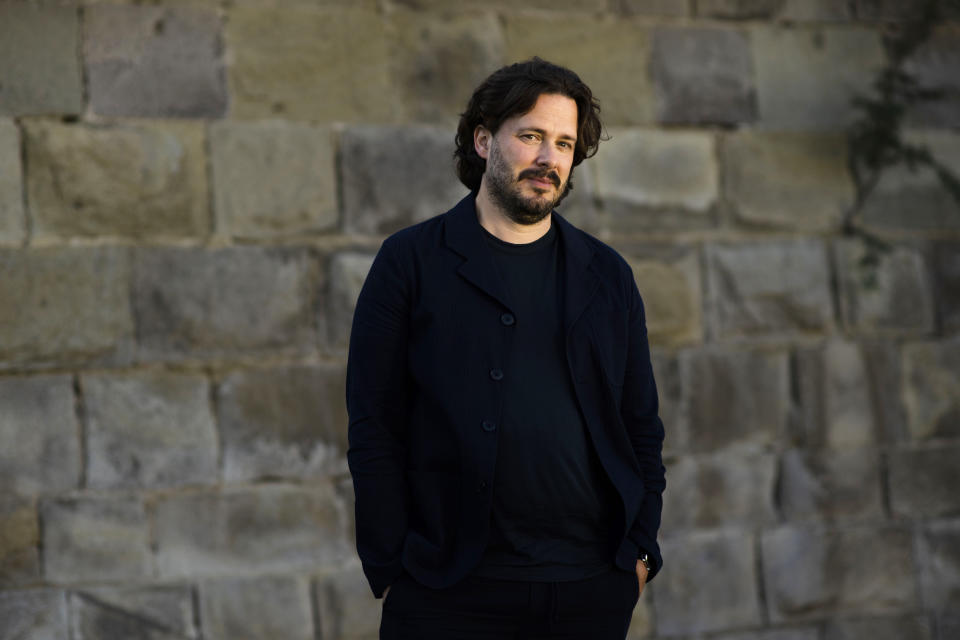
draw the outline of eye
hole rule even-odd
[[[566,141],[560,141],[557,145],[565,149],[571,149],[574,147],[573,146],[570,142]]]
[[[536,134],[530,133],[525,133],[518,136],[522,139],[530,141],[536,141],[538,138]]]

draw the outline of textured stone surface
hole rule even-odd
[[[45,375],[28,377],[0,377],[0,442],[5,443],[0,449],[0,486],[4,486],[4,493],[13,492],[24,494],[61,491],[75,488],[80,480],[81,458],[80,434],[74,407],[74,399],[71,378],[65,375]]]
[[[926,526],[919,536],[919,554],[921,565],[921,581],[924,604],[939,611],[956,613],[960,604],[960,521],[953,520],[934,523]],[[951,636],[941,634],[940,638],[945,640]]]
[[[454,132],[442,127],[415,125],[403,127],[391,126],[364,125],[350,127],[343,133],[341,141],[342,182],[345,231],[357,233],[388,233],[447,211],[466,194],[467,190],[456,177],[452,155],[454,147]]]
[[[0,619],[3,623],[0,627],[0,640],[69,640],[68,615],[65,592],[52,589],[35,589],[20,591],[0,591]]]
[[[333,135],[329,128],[277,121],[259,123],[218,122],[211,129],[211,140],[214,199],[219,233],[236,237],[271,237],[329,231],[337,226],[338,212]]]
[[[960,36],[955,30],[943,29],[936,33],[920,47],[904,66],[905,71],[912,74],[921,86],[938,88],[945,93],[938,101],[922,103],[911,109],[908,118],[916,127],[931,127],[960,128],[960,81],[957,77],[956,70],[960,65]]]
[[[899,449],[890,453],[889,464],[889,476],[891,508],[895,514],[910,517],[929,517],[960,514],[960,494],[957,490],[960,485],[960,467],[957,463],[960,458],[960,444],[951,444],[919,449]]]
[[[696,6],[697,10],[697,15],[702,17],[747,19],[752,18],[768,18],[773,16],[782,4],[782,0],[697,0]]]
[[[88,460],[87,483],[90,488],[159,488],[216,482],[218,477],[216,428],[209,401],[209,386],[204,376],[141,371],[136,373],[84,375],[81,379],[85,410]]]
[[[914,616],[899,616],[895,617],[881,617],[870,619],[842,619],[828,620],[824,629],[824,640],[859,640],[863,639],[876,640],[933,640],[932,629],[928,618]]]
[[[354,566],[343,571],[325,576],[316,581],[313,591],[316,608],[319,620],[319,637],[324,638],[335,638],[339,640],[361,640],[378,638],[381,604],[373,596],[366,580],[359,566]]]
[[[707,245],[708,308],[712,317],[712,334],[719,338],[808,333],[829,331],[833,325],[833,311],[827,255],[822,243],[813,239],[797,240],[775,240],[739,244]]]
[[[147,519],[143,503],[135,497],[89,497],[52,499],[42,503],[40,512],[42,532],[44,575],[49,580],[63,582],[143,579],[151,574],[151,561]]]
[[[344,369],[339,366],[249,370],[231,374],[218,386],[217,399],[223,454],[224,477],[228,481],[238,481],[271,478],[315,477],[346,469],[344,462],[347,448],[346,428],[347,420],[343,389]]]
[[[203,129],[198,123],[144,122],[95,127],[37,119],[25,121],[28,200],[35,237],[64,238],[79,236],[102,236],[174,238],[203,236],[208,232],[207,193]]]
[[[190,588],[179,586],[158,586],[154,587],[103,587],[85,588],[71,593],[69,599],[71,614],[72,640],[110,640],[114,639],[159,640],[195,640],[200,637],[195,621],[192,592]]]
[[[821,640],[819,630],[815,627],[803,627],[799,628],[784,628],[762,631],[725,633],[713,636],[711,636],[711,640]]]
[[[929,342],[909,344],[903,347],[903,399],[907,414],[909,433],[914,440],[960,436],[960,339],[956,338],[939,342]]]
[[[226,579],[201,583],[200,591],[201,618],[204,623],[204,638],[211,640],[232,640],[239,637],[248,640],[314,640],[308,581],[303,578],[281,577]],[[323,638],[341,638],[324,634]]]
[[[737,30],[696,27],[660,28],[654,31],[651,58],[651,71],[656,92],[656,106],[657,120],[664,123],[712,123],[729,124],[753,121],[756,117],[756,97],[753,82],[753,66],[749,41],[743,32]]]
[[[691,634],[760,624],[760,608],[756,586],[754,541],[751,535],[736,531],[695,533],[664,539],[661,545],[664,556],[672,559],[672,567],[656,579],[655,605],[657,611],[656,626],[658,635]],[[697,611],[697,616],[690,615],[690,611]]]
[[[299,249],[248,247],[236,247],[216,250],[158,248],[140,250],[136,256],[134,272],[133,306],[137,319],[137,338],[142,354],[152,359],[171,359],[183,356],[208,357],[247,351],[292,351],[307,348],[314,342],[311,327],[317,276],[311,255]]]
[[[788,129],[846,128],[857,115],[850,102],[854,95],[867,93],[875,73],[885,63],[878,34],[867,29],[834,27],[802,28],[760,26],[751,32],[760,122],[766,127]]]
[[[336,565],[352,555],[354,549],[345,539],[345,512],[328,484],[305,488],[277,485],[264,485],[254,489],[233,489],[220,492],[172,495],[157,501],[155,516],[158,571],[162,577],[178,577],[260,572],[303,572]]]
[[[807,519],[821,519],[831,521],[878,519],[883,517],[879,455],[874,449],[857,449],[838,451],[814,451],[793,449],[784,454],[778,484],[778,502],[784,515],[790,520]]]
[[[654,345],[671,346],[700,342],[703,335],[701,269],[697,250],[683,248],[664,252],[640,247],[617,247],[633,268],[634,277],[644,302],[647,329],[650,342]]]
[[[938,308],[938,324],[945,333],[960,330],[960,243],[947,241],[938,243],[934,246],[932,259],[935,278],[934,299]]]
[[[286,117],[296,120],[328,121],[392,121],[395,117],[394,86],[389,75],[389,52],[383,18],[375,12],[357,8],[322,8],[302,6],[279,7],[259,6],[239,6],[228,10],[225,34],[227,50],[233,53],[228,72],[232,115],[241,118]],[[362,34],[362,46],[358,46],[358,34]]]
[[[121,360],[128,351],[132,334],[132,323],[127,296],[129,281],[129,259],[125,249],[97,247],[25,250],[0,250],[0,336],[0,369],[9,364],[52,363],[60,364]]]
[[[21,583],[29,583],[36,582],[40,576],[39,553],[39,529],[36,508],[33,500],[7,494],[0,497],[0,589]]]
[[[765,592],[771,620],[775,622],[829,617],[849,613],[893,613],[914,607],[916,599],[911,535],[908,530],[889,528],[870,528],[834,531],[786,526],[763,533],[762,548]],[[884,558],[884,562],[877,562],[878,557]]]
[[[329,269],[329,291],[326,301],[327,305],[325,317],[328,338],[331,346],[342,349],[348,345],[354,311],[360,291],[374,258],[371,254],[347,252],[337,254],[331,258]]]
[[[864,342],[863,349],[871,393],[874,403],[876,424],[879,429],[878,434],[883,442],[898,442],[906,440],[908,431],[904,405],[901,398],[901,377],[902,373],[900,345],[880,339],[872,339]]]
[[[785,0],[782,4],[778,16],[787,20],[820,22],[825,21],[847,21],[853,18],[853,3],[848,0]]]
[[[80,66],[77,55],[80,29],[77,8],[70,3],[54,3],[0,2],[0,115],[15,114],[75,114],[83,110],[83,91]]]
[[[754,132],[746,131],[727,136],[723,145],[725,191],[732,203],[738,220],[748,225],[811,231],[829,231],[838,229],[845,211],[853,204],[854,188],[847,170],[846,140],[842,135],[790,132]]]
[[[174,117],[220,117],[226,112],[226,89],[220,54],[220,19],[212,8],[180,7],[127,6],[95,4],[84,11],[84,56],[90,104],[94,113],[111,116]]]
[[[12,119],[0,118],[0,245],[17,245],[24,239],[26,232],[23,202],[22,172],[20,154],[20,134]]]
[[[683,17],[689,15],[689,9],[687,0],[678,2],[677,0],[618,0],[617,4],[621,10],[628,15],[661,16],[666,17]]]

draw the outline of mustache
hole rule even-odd
[[[521,172],[518,177],[518,181],[524,179],[533,178],[548,179],[553,183],[555,187],[559,188],[560,184],[560,177],[556,172],[546,168],[530,168]]]

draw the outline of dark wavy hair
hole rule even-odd
[[[474,145],[474,131],[479,124],[495,134],[504,121],[513,116],[528,113],[542,94],[559,94],[573,99],[577,105],[577,139],[574,151],[573,167],[596,153],[602,134],[602,127],[599,117],[600,106],[589,87],[571,70],[535,57],[528,60],[503,67],[492,74],[474,91],[465,111],[461,114],[456,136],[456,149],[454,153],[457,174],[461,182],[472,191],[478,190],[487,162],[477,154]]]

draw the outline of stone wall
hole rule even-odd
[[[380,613],[359,572],[352,541],[352,497],[345,462],[344,360],[353,300],[384,235],[446,210],[464,191],[453,176],[450,157],[456,117],[476,83],[505,62],[536,54],[574,67],[600,96],[611,140],[575,173],[576,189],[562,212],[616,247],[631,261],[645,299],[666,428],[668,481],[662,541],[667,565],[641,599],[631,631],[633,639],[802,640],[956,640],[960,630],[960,210],[930,172],[890,171],[862,210],[861,223],[894,246],[865,269],[863,242],[840,233],[842,215],[854,199],[844,132],[854,116],[850,101],[885,60],[880,36],[916,3],[873,0],[301,0],[37,1],[0,1],[0,639],[323,640],[374,637]],[[908,65],[920,79],[947,85],[945,100],[911,114],[909,134],[960,173],[960,23],[946,21]]]

